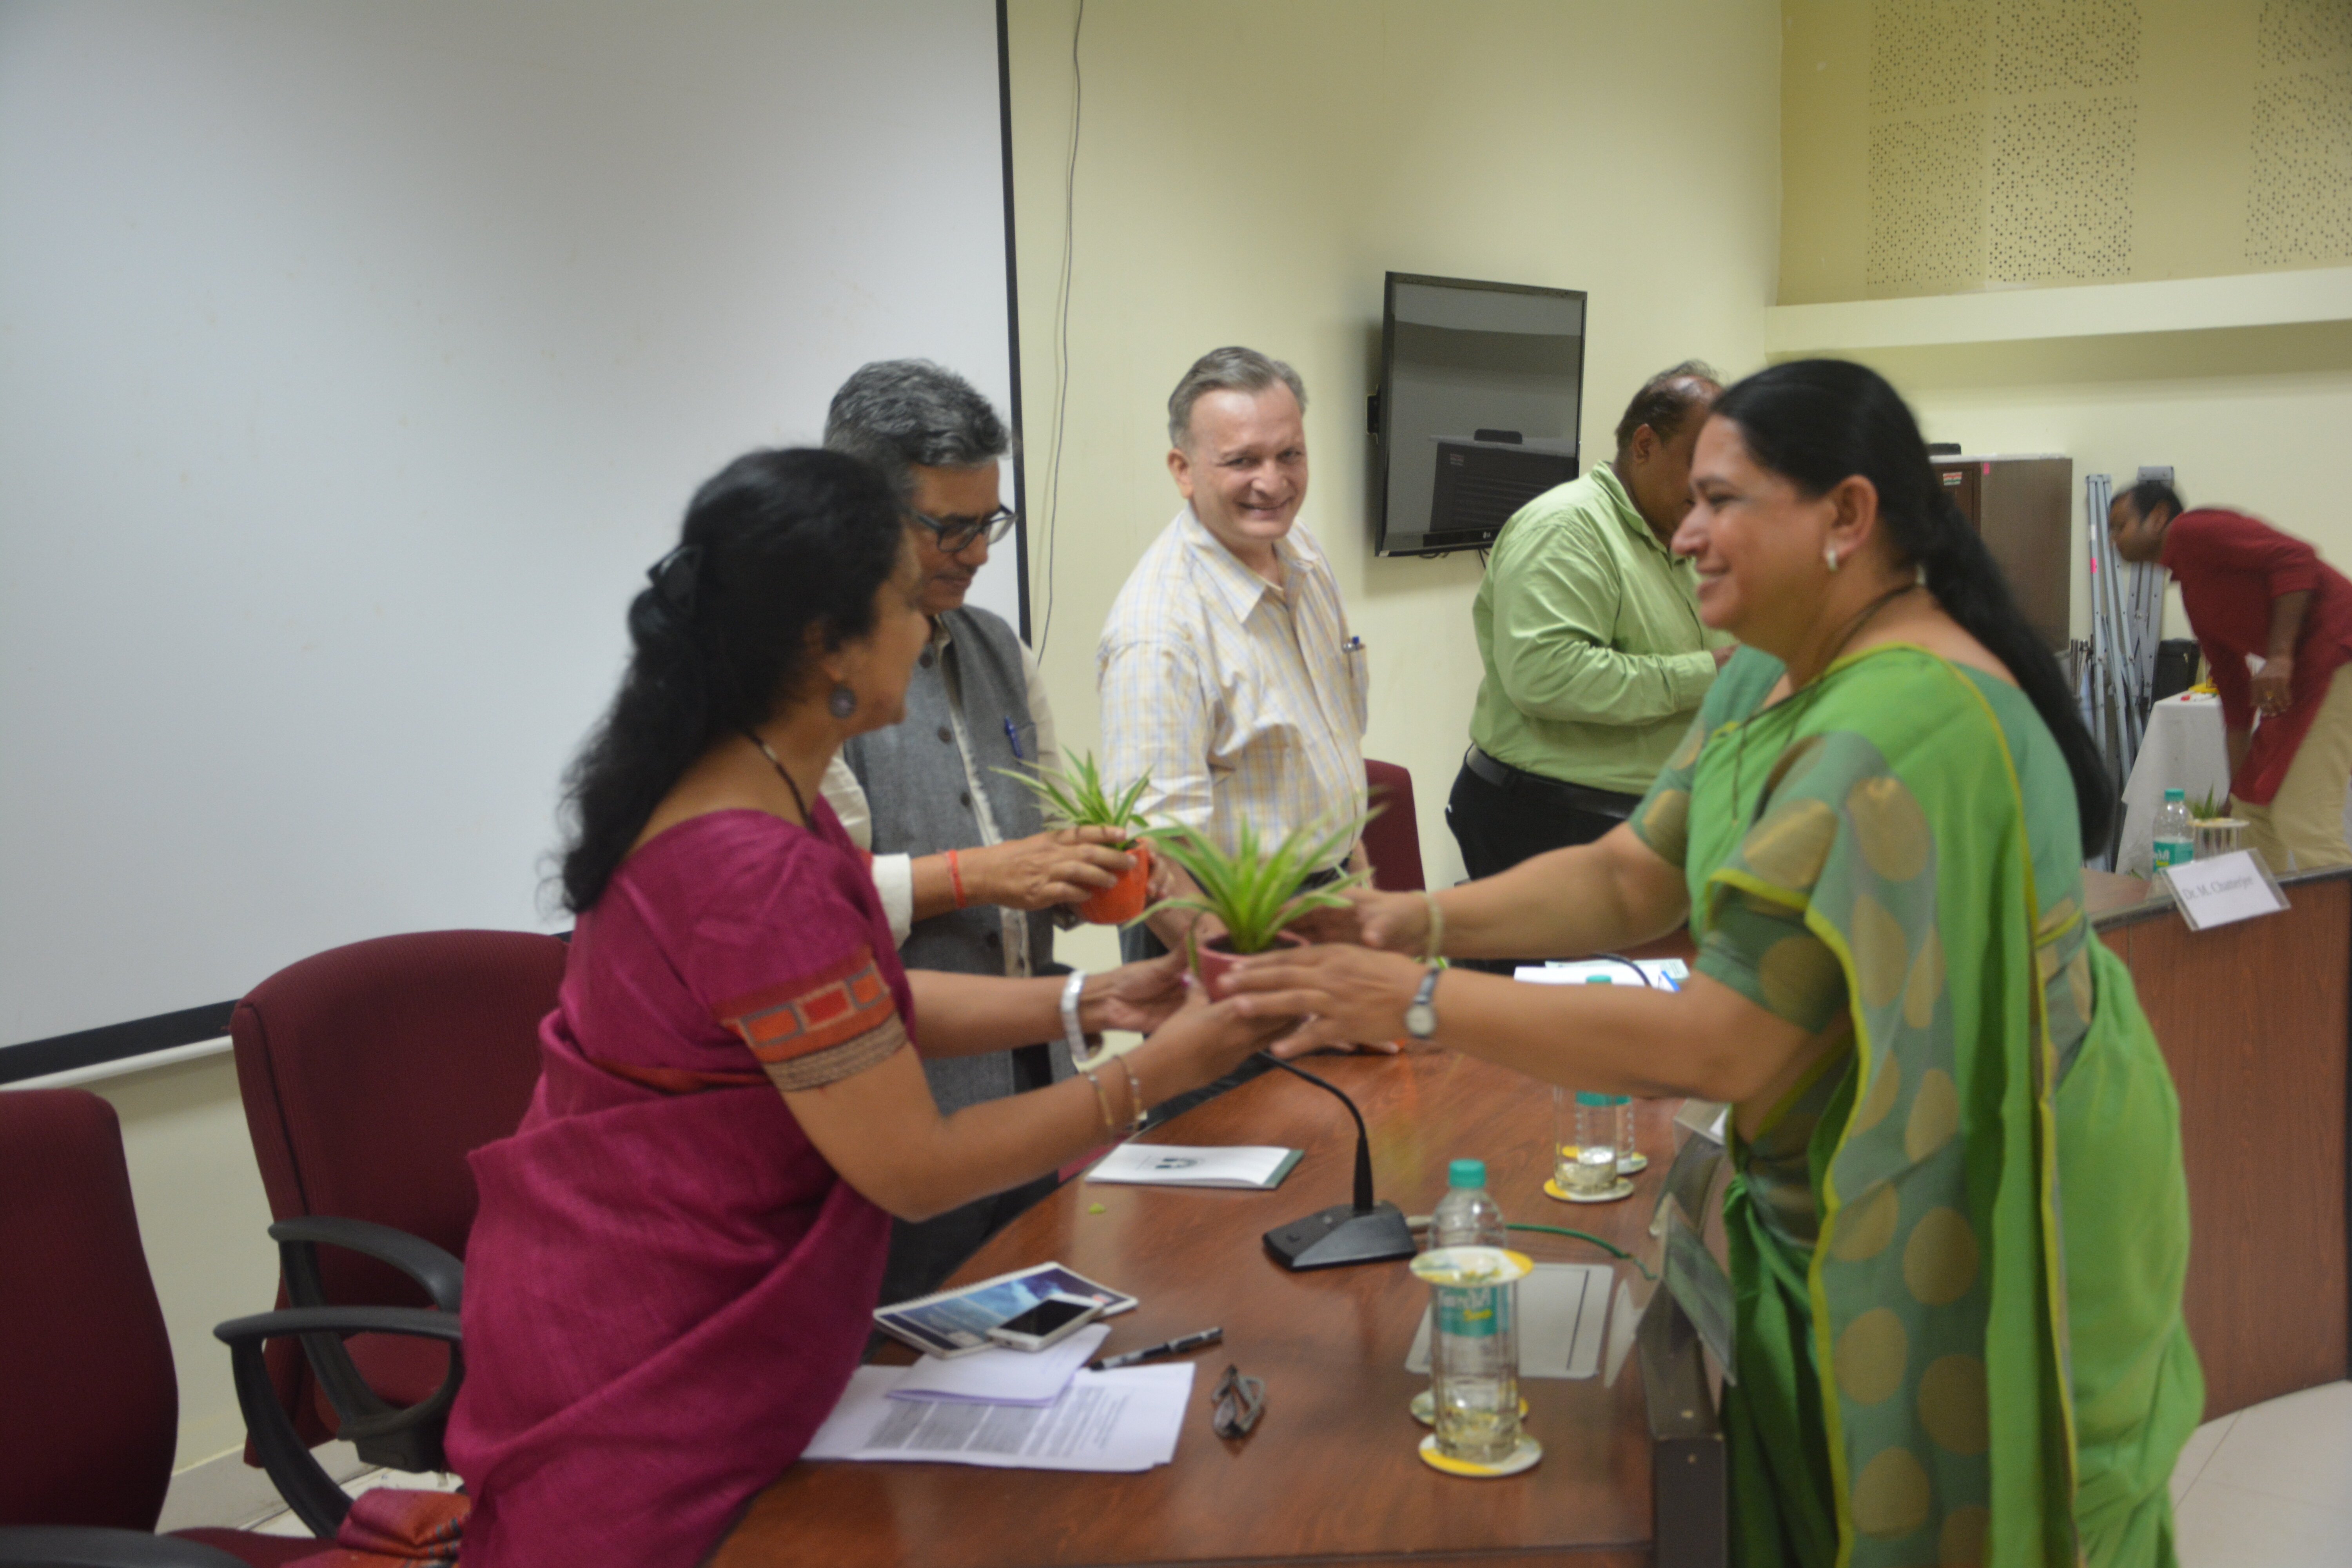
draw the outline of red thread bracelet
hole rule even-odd
[[[946,863],[950,881],[955,909],[961,910],[967,907],[968,900],[960,872],[958,851],[951,849],[945,852]]]

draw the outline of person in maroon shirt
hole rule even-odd
[[[2231,811],[2249,824],[2249,837],[2275,871],[2352,864],[2343,826],[2347,783],[2352,783],[2352,679],[2337,679],[2352,655],[2352,580],[2324,563],[2311,544],[2241,512],[2216,508],[2184,510],[2170,485],[2145,479],[2113,500],[2108,519],[2116,550],[2125,560],[2162,564],[2180,584],[2184,607],[2221,699],[2231,774]],[[2249,673],[2248,657],[2262,658],[2262,668]]]

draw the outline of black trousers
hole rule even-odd
[[[1474,879],[1496,875],[1536,856],[1561,847],[1594,842],[1620,825],[1622,818],[1567,804],[1538,786],[1520,780],[1498,786],[1464,766],[1457,773],[1445,810],[1446,822],[1461,850],[1466,870]],[[1510,974],[1522,960],[1463,960],[1464,967]],[[1536,963],[1549,955],[1538,955],[1524,962]]]
[[[1549,799],[1540,788],[1517,784],[1496,785],[1464,766],[1457,774],[1445,809],[1446,822],[1460,847],[1470,877],[1479,879],[1507,870],[1525,860],[1557,848],[1596,841],[1620,824],[1623,818]]]

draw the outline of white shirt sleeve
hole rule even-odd
[[[871,854],[872,822],[869,805],[858,779],[838,752],[830,763],[820,789],[855,845]],[[911,929],[913,900],[911,857],[902,854],[873,856],[869,868],[896,945],[903,945]]]
[[[845,758],[837,752],[830,761],[821,784],[821,793],[858,849],[871,853],[872,842],[871,811],[861,784]]]

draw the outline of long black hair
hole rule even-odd
[[[1760,466],[1789,479],[1809,497],[1820,497],[1850,476],[1862,476],[1876,488],[1879,513],[1903,565],[1924,568],[1926,584],[1948,613],[2009,669],[2057,742],[2073,777],[2084,851],[2094,854],[2106,846],[2116,803],[2115,789],[2053,656],[2020,612],[2003,574],[1937,479],[1916,417],[1889,384],[1867,367],[1848,362],[1819,359],[1783,363],[1744,379],[1719,396],[1711,412],[1738,426],[1749,454]]]
[[[905,542],[900,500],[879,473],[856,458],[821,450],[771,450],[740,457],[698,489],[685,515],[679,546],[647,574],[653,583],[630,604],[627,625],[635,649],[619,692],[566,776],[565,805],[571,828],[560,871],[566,907],[576,914],[593,905],[661,799],[717,739],[758,726],[805,678],[813,643],[829,650],[872,629],[877,595],[895,569]]]

